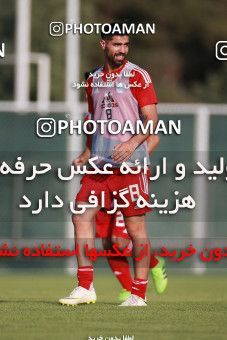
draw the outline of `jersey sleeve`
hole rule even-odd
[[[140,108],[144,107],[144,106],[153,104],[157,104],[158,102],[154,88],[154,87],[149,74],[144,70],[142,69],[135,69],[134,71],[133,69],[134,75],[134,76],[130,78],[130,83],[131,87],[130,88],[133,95],[137,101]],[[139,84],[141,85],[137,87],[133,87],[133,84]]]

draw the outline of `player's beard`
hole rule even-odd
[[[121,66],[124,63],[126,56],[125,54],[120,53],[113,55],[108,55],[108,53],[106,53],[106,56],[108,61],[111,65],[113,68],[117,68]]]

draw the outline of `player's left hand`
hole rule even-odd
[[[137,147],[138,145],[139,144],[131,139],[127,141],[119,144],[116,146],[115,147],[113,152],[112,155],[113,160],[118,163],[126,161],[129,159]]]

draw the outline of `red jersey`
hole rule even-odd
[[[116,120],[122,127],[127,121],[134,126],[139,119],[141,121],[140,108],[147,105],[156,104],[157,100],[156,96],[150,76],[146,71],[126,60],[122,66],[113,72],[107,73],[103,67],[96,70],[94,74],[89,77],[87,82],[88,86],[87,89],[88,109],[95,121],[102,120],[107,121]],[[123,132],[116,134],[111,134],[105,129],[104,135],[97,131],[92,138],[92,157],[98,156],[97,165],[103,166],[106,163],[113,163],[113,166],[119,167],[119,164],[115,163],[111,158],[112,152],[115,146],[130,139],[133,136],[131,131]],[[137,159],[142,165],[145,157],[150,161],[147,149],[147,142],[145,141],[137,147],[133,154],[127,162],[129,166],[134,166]]]

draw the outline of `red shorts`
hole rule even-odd
[[[88,200],[92,190],[95,190],[95,195],[98,199],[98,204],[109,211],[113,205],[113,200],[116,199],[119,204],[123,204],[126,202],[120,197],[120,193],[124,192],[124,197],[129,203],[129,207],[122,207],[121,210],[122,214],[127,217],[130,216],[135,216],[142,215],[152,210],[149,207],[139,208],[136,203],[140,195],[149,203],[149,182],[150,172],[146,175],[142,172],[138,174],[130,174],[124,175],[120,173],[119,169],[115,170],[114,174],[108,175],[86,175],[82,177],[81,183],[81,187],[79,192],[76,197],[76,202],[88,202]],[[104,202],[102,202],[103,194],[104,196]]]
[[[106,210],[101,210],[97,213],[95,222],[96,226],[96,237],[101,238],[105,238],[113,236],[119,237],[127,239],[131,239],[126,229],[123,214],[119,211],[118,211],[114,214],[107,214]]]

